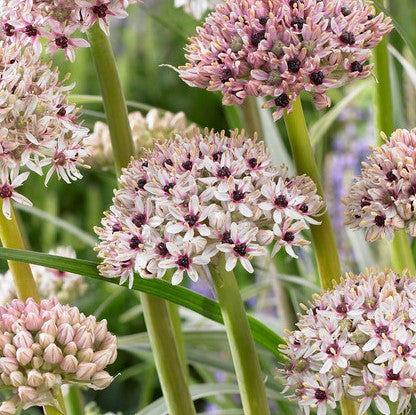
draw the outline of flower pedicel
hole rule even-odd
[[[282,116],[284,109],[291,110],[291,104],[304,89],[311,94],[317,108],[321,109],[331,104],[326,92],[332,88],[337,88],[356,78],[369,77],[371,68],[368,63],[371,51],[393,27],[382,13],[376,16],[374,7],[363,0],[227,0],[207,17],[205,24],[197,30],[197,35],[190,39],[190,44],[186,47],[188,64],[179,68],[180,77],[191,86],[222,92],[224,105],[241,104],[247,96],[270,97],[264,107],[275,107],[273,114],[275,121]]]
[[[225,253],[227,270],[233,269],[238,261],[250,272],[254,270],[250,261],[253,256],[266,255],[265,246],[275,241],[274,252],[284,247],[289,254],[296,257],[292,247],[309,243],[301,237],[301,231],[307,228],[309,223],[318,224],[314,217],[323,211],[323,204],[312,181],[306,175],[289,178],[285,168],[276,169],[271,164],[271,159],[263,144],[234,131],[229,138],[223,133],[216,133],[206,130],[203,134],[178,135],[174,138],[156,146],[153,151],[148,151],[145,158],[132,161],[120,178],[120,190],[115,191],[113,205],[102,220],[102,227],[95,229],[99,237],[98,254],[104,260],[99,268],[102,275],[112,278],[121,277],[121,282],[128,280],[133,283],[133,272],[137,271],[145,278],[162,277],[168,269],[175,269],[172,284],[180,284],[185,271],[192,280],[197,280],[201,266],[207,265],[213,256],[220,252]]]
[[[62,384],[78,384],[95,389],[105,389],[114,379],[104,368],[114,362],[117,355],[116,337],[108,332],[106,320],[97,322],[94,316],[85,316],[75,307],[60,304],[56,299],[44,300],[38,304],[30,298],[24,302],[20,300],[13,300],[9,306],[0,306],[0,385],[2,389],[11,390],[14,396],[0,404],[0,414],[9,415],[33,406],[51,405],[60,409],[55,395]]]

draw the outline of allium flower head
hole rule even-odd
[[[51,405],[60,408],[55,395],[62,384],[78,384],[95,389],[105,389],[114,379],[104,368],[115,361],[117,354],[116,338],[108,332],[106,320],[97,322],[94,316],[85,316],[75,307],[60,304],[56,299],[44,300],[39,304],[29,298],[24,302],[20,300],[13,300],[9,306],[0,306],[0,384],[2,389],[10,390],[14,395],[0,405],[0,413],[13,414],[19,410],[35,406]]]
[[[97,21],[104,32],[108,34],[108,19],[112,17],[123,18],[127,16],[126,8],[131,3],[137,2],[137,0],[49,0],[45,1],[31,0],[2,0],[0,4],[0,22],[2,26],[3,36],[13,43],[18,40],[27,45],[32,45],[34,53],[39,56],[42,50],[42,40],[47,39],[47,49],[48,53],[54,53],[58,50],[64,50],[65,56],[74,62],[75,57],[75,47],[88,47],[89,43],[85,39],[73,37],[77,30],[84,32],[93,26]]]
[[[317,407],[319,415],[325,415],[328,407],[335,408],[336,402],[343,397],[360,401],[359,415],[363,415],[373,402],[382,415],[390,415],[388,401],[397,403],[399,414],[405,410],[416,390],[416,326],[414,322],[416,314],[416,279],[406,272],[399,274],[393,271],[377,272],[370,270],[358,275],[347,274],[344,280],[333,289],[315,297],[309,308],[305,307],[306,313],[300,317],[297,330],[287,335],[287,344],[281,349],[287,358],[286,368],[281,371],[286,379],[287,386],[285,390],[302,408],[307,415],[311,407]]]
[[[3,213],[8,218],[10,214],[10,198],[20,203],[31,204],[28,200],[14,191],[28,178],[29,172],[19,173],[24,168],[41,175],[44,168],[48,168],[45,180],[46,185],[54,171],[61,178],[68,183],[81,177],[78,167],[82,165],[85,154],[84,140],[88,133],[87,129],[77,124],[77,109],[67,102],[67,95],[74,85],[65,85],[64,80],[60,81],[57,69],[52,70],[50,65],[43,63],[31,53],[30,49],[0,41],[0,70],[2,74],[0,90],[0,197],[3,201]]]
[[[95,230],[101,241],[97,248],[99,257],[104,258],[99,270],[104,276],[112,278],[121,277],[121,282],[128,280],[133,284],[133,271],[139,272],[143,278],[163,277],[167,269],[174,270],[172,284],[180,284],[185,271],[191,279],[197,281],[201,267],[210,263],[212,257],[220,252],[225,253],[227,270],[233,269],[238,261],[251,273],[253,268],[250,262],[252,257],[266,254],[265,246],[275,241],[274,253],[283,246],[290,255],[295,256],[292,246],[301,246],[309,243],[301,237],[300,232],[308,227],[308,223],[318,223],[313,217],[322,211],[323,203],[312,180],[305,176],[288,177],[286,168],[275,169],[272,165],[270,157],[263,144],[235,131],[228,138],[224,132],[216,133],[206,130],[203,134],[178,135],[174,138],[157,145],[141,159],[132,161],[120,178],[120,190],[116,190],[112,205],[102,221],[102,227]]]
[[[318,109],[331,105],[326,93],[331,88],[339,87],[356,78],[369,77],[371,67],[368,63],[371,51],[392,28],[390,19],[381,14],[375,16],[374,6],[362,0],[226,0],[224,4],[219,4],[206,20],[205,24],[197,30],[197,35],[190,39],[190,44],[186,47],[188,64],[179,68],[180,77],[189,85],[223,93],[223,103],[227,105],[241,104],[247,96],[270,97],[264,107],[274,107],[274,120],[280,119],[285,109],[291,111],[291,104],[303,90],[309,91]]]
[[[55,296],[61,303],[70,303],[85,293],[87,286],[83,277],[79,275],[66,272],[37,265],[31,265],[32,272],[41,297],[48,299]],[[0,305],[9,304],[12,300],[17,298],[17,295],[11,271],[8,271],[4,274],[0,274]],[[49,254],[62,256],[72,258],[76,257],[74,250],[70,247],[57,247],[56,250],[49,251]]]
[[[162,114],[156,109],[151,109],[144,118],[140,112],[134,112],[129,114],[129,121],[132,133],[134,143],[138,157],[143,156],[143,149],[152,148],[155,142],[164,140],[176,134],[185,134],[198,131],[196,124],[188,124],[185,114],[181,112],[174,114],[170,112],[166,112]],[[85,162],[92,166],[99,166],[104,168],[108,168],[113,165],[113,156],[110,135],[107,124],[100,121],[95,124],[93,132],[86,141],[87,148],[89,155]]]
[[[355,178],[350,191],[344,202],[346,206],[346,224],[355,229],[362,228],[366,229],[366,240],[373,241],[381,237],[392,239],[395,230],[404,229],[410,236],[416,236],[416,218],[414,212],[416,205],[415,199],[416,195],[416,154],[415,150],[416,144],[416,129],[410,131],[404,130],[396,130],[389,139],[384,135],[386,142],[380,147],[374,147],[362,169],[361,175]]]

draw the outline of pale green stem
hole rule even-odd
[[[384,132],[388,137],[394,132],[395,128],[391,83],[390,68],[390,63],[388,49],[388,38],[386,35],[381,43],[374,49],[374,72],[377,79],[374,96],[375,104],[376,145],[382,145],[384,142],[379,133]],[[416,273],[416,268],[410,244],[405,230],[395,231],[394,239],[391,245],[392,267],[400,272],[407,268],[412,273]]]
[[[84,415],[84,406],[82,397],[80,391],[78,387],[74,385],[70,385],[67,394],[64,395],[64,400],[67,412],[67,415]]]
[[[390,415],[397,415],[398,413],[398,404],[396,401],[395,403],[388,401],[389,406],[390,410]]]
[[[258,110],[256,99],[255,97],[247,97],[244,102],[241,106],[243,117],[243,122],[244,128],[248,136],[252,138],[257,133],[260,140],[264,138],[262,125]]]
[[[345,398],[341,400],[341,404],[340,405],[342,414],[345,415],[354,415],[358,413],[358,406],[357,402]]]
[[[266,415],[270,414],[265,391],[264,378],[260,366],[252,335],[238,285],[233,272],[227,272],[225,269],[225,261],[224,254],[220,254],[218,264],[210,266],[210,270],[220,306],[226,330],[236,374],[245,415]]]
[[[321,183],[320,177],[314,156],[300,98],[297,98],[293,105],[293,111],[290,113],[285,113],[284,118],[295,164],[298,173],[307,175],[313,180],[317,187],[318,193],[325,200]],[[327,210],[323,215],[319,217],[321,224],[316,226],[312,225],[311,229],[314,251],[318,266],[321,285],[324,290],[332,287],[332,280],[339,281],[341,274],[341,268],[333,229]]]
[[[194,415],[195,411],[187,383],[178,345],[180,339],[175,338],[173,325],[168,306],[165,301],[153,296],[140,292],[140,297],[146,324],[157,368],[160,382],[167,406],[171,415]],[[111,138],[116,174],[120,176],[122,168],[126,167],[135,153],[124,95],[122,89],[114,56],[109,39],[96,23],[88,32],[88,36],[102,93],[103,101]]]
[[[122,89],[114,56],[109,39],[97,23],[88,31],[88,39],[90,43],[99,82],[100,86],[112,144],[114,160],[117,176],[119,176],[122,168],[127,166],[131,158],[135,153],[124,95]]]
[[[141,295],[141,301],[148,334],[151,342],[154,358],[162,389],[167,405],[168,413],[172,415],[195,415],[195,411],[188,387],[186,383],[186,376],[181,362],[181,358],[177,347],[175,347],[176,341],[168,308],[167,302],[157,297],[150,295]]]

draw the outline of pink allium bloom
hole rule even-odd
[[[88,130],[77,123],[77,111],[74,105],[67,103],[67,95],[74,85],[64,85],[64,80],[60,81],[57,69],[52,70],[50,65],[42,63],[32,54],[32,49],[10,44],[6,42],[0,42],[0,69],[2,76],[0,87],[0,197],[3,201],[3,214],[9,218],[10,214],[10,198],[20,203],[31,204],[27,199],[14,191],[28,178],[29,172],[21,173],[22,168],[42,175],[44,168],[49,168],[45,180],[46,185],[54,172],[67,183],[82,177],[77,168],[83,165],[83,158],[86,154],[84,141],[88,135]]]
[[[349,274],[333,289],[315,297],[309,308],[303,306],[307,314],[300,317],[297,330],[287,335],[287,345],[281,347],[281,351],[287,356],[287,365],[281,372],[286,380],[286,389],[308,415],[311,407],[318,407],[318,414],[325,415],[328,407],[334,408],[337,401],[344,397],[360,401],[359,415],[363,415],[373,402],[382,415],[390,415],[388,401],[398,403],[398,413],[404,412],[416,390],[416,323],[416,279],[406,272],[399,274],[390,270],[379,272],[369,270],[358,275]]]
[[[109,34],[109,17],[122,18],[127,16],[126,8],[129,4],[138,2],[135,0],[52,0],[48,1],[18,0],[5,0],[0,3],[0,21],[3,32],[3,36],[13,42],[20,39],[25,45],[31,44],[36,55],[39,56],[42,50],[42,39],[49,39],[47,51],[53,54],[58,50],[62,49],[69,60],[74,62],[75,56],[75,47],[88,47],[89,43],[85,39],[76,37],[76,31],[85,32],[97,22],[105,33]]]
[[[329,89],[339,87],[356,78],[369,77],[371,68],[368,63],[371,51],[393,27],[383,14],[375,15],[374,7],[363,0],[228,0],[221,4],[207,18],[205,24],[197,30],[197,35],[190,39],[190,44],[186,47],[188,64],[179,68],[180,77],[191,86],[222,92],[224,105],[241,104],[247,96],[270,97],[264,107],[275,107],[273,114],[275,121],[282,116],[285,109],[291,111],[291,104],[304,89],[312,95],[315,104],[319,110],[331,104],[326,94]]]
[[[404,130],[396,130],[389,139],[383,134],[383,138],[387,141],[380,147],[374,147],[372,152],[369,156],[368,161],[363,163],[361,175],[356,177],[349,193],[344,201],[346,208],[346,224],[353,229],[364,228],[366,239],[370,241],[385,237],[392,240],[395,231],[404,228],[409,235],[416,236],[416,223],[414,212],[416,205],[416,154],[415,150],[416,144],[416,129],[410,131]]]
[[[102,227],[95,230],[101,241],[96,249],[103,261],[99,268],[102,275],[111,278],[121,277],[121,282],[128,280],[131,286],[136,271],[146,278],[162,278],[168,268],[174,270],[172,284],[181,283],[185,272],[194,281],[198,279],[202,267],[210,263],[212,257],[220,252],[225,253],[227,270],[232,270],[238,261],[251,273],[253,268],[250,262],[252,257],[267,254],[266,245],[275,243],[274,253],[283,246],[289,254],[296,257],[292,247],[308,244],[299,233],[308,227],[308,223],[318,223],[311,218],[322,212],[323,204],[312,181],[306,176],[289,177],[285,168],[278,169],[273,166],[269,155],[263,144],[234,131],[229,138],[224,134],[205,130],[203,134],[199,132],[181,135],[156,145],[154,150],[147,150],[146,157],[138,160],[133,159],[120,178],[120,190],[116,191],[112,206],[102,221]]]
[[[19,410],[35,406],[53,405],[59,409],[59,404],[56,399],[56,392],[62,384],[78,384],[98,390],[106,388],[114,378],[104,370],[106,366],[114,362],[117,355],[116,337],[108,332],[106,319],[98,322],[94,316],[85,316],[75,307],[60,304],[56,299],[44,300],[39,304],[29,298],[24,302],[20,300],[14,300],[7,306],[0,306],[0,367],[1,375],[0,384],[2,389],[9,389],[14,395],[0,405],[0,413],[13,414]]]

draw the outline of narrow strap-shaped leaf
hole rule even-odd
[[[182,306],[194,311],[212,320],[224,324],[218,303],[210,299],[200,295],[186,288],[178,286],[174,286],[164,280],[152,279],[143,279],[137,274],[133,284],[132,289],[154,295]],[[30,251],[4,248],[0,248],[0,259],[12,260],[49,267],[56,269],[115,284],[119,284],[119,278],[112,279],[106,278],[99,275],[96,262],[86,260],[69,258]],[[248,316],[249,322],[255,341],[266,349],[270,351],[280,360],[284,360],[278,350],[278,345],[284,343],[284,340],[261,322],[253,317]],[[127,286],[126,282],[123,286]]]

